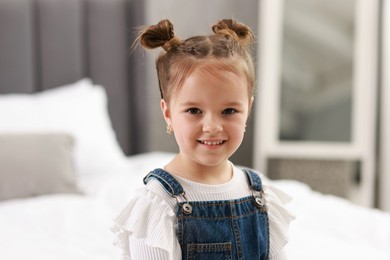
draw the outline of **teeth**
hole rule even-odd
[[[223,141],[201,141],[202,144],[211,145],[218,145],[223,143]]]

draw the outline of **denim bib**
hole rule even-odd
[[[249,170],[244,170],[247,177],[249,187],[252,191],[252,196],[242,198],[233,200],[211,201],[188,201],[182,186],[172,175],[162,169],[155,169],[144,178],[145,185],[152,179],[158,180],[168,193],[177,200],[176,210],[177,222],[177,236],[182,252],[182,259],[191,260],[213,260],[242,259],[252,260],[269,258],[269,225],[266,202],[264,198],[264,194],[261,181],[259,175]]]

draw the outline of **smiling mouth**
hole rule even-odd
[[[205,145],[214,146],[220,145],[226,142],[225,140],[213,141],[206,141],[198,140],[198,142]]]

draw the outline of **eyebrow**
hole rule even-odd
[[[192,106],[198,106],[199,104],[200,103],[193,102],[189,101],[191,102],[182,102],[178,104],[181,106],[189,107]]]
[[[243,106],[243,103],[242,102],[234,101],[232,102],[227,103],[224,105],[229,106]]]
[[[198,102],[194,102],[190,101],[188,102],[183,102],[178,104],[181,106],[188,107],[195,106],[195,107],[200,105],[200,103]],[[243,106],[243,103],[241,102],[235,101],[231,101],[233,102],[228,102],[223,105],[229,107],[231,106],[234,107],[239,106]]]

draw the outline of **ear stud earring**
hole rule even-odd
[[[167,125],[167,129],[166,130],[167,134],[171,135],[173,133],[173,129],[171,125]]]
[[[244,128],[244,132],[246,132],[246,129],[247,125],[245,123]]]

